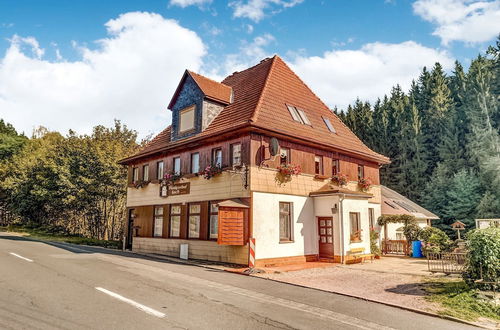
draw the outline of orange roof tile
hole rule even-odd
[[[232,88],[222,83],[217,82],[204,76],[198,74],[191,71],[187,71],[195,81],[205,95],[207,97],[214,100],[227,104],[231,103]]]

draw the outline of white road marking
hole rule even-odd
[[[131,305],[149,314],[157,317],[162,318],[166,316],[165,314],[156,310],[141,304],[106,289],[99,287],[95,287],[95,289],[111,296],[115,298]]]
[[[9,253],[14,256],[29,262],[33,262],[33,260],[26,258],[15,253],[11,252]]]

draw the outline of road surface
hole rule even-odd
[[[0,232],[0,329],[246,329],[468,329],[466,325],[340,295],[189,265],[142,257],[130,253],[64,244],[39,242]]]

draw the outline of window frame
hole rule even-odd
[[[230,145],[231,166],[241,166],[242,164],[242,144],[241,142],[237,142]],[[235,146],[239,146],[239,163],[235,163],[235,157],[234,150]]]
[[[329,118],[322,116],[322,118],[327,128],[331,133],[335,133],[336,134],[337,132],[333,126],[333,125],[330,120]]]
[[[172,204],[170,205],[169,224],[169,238],[179,238],[181,237],[182,219],[182,204]],[[172,233],[172,227],[173,221],[172,217],[175,217],[173,216],[178,216],[179,220],[179,225],[178,236],[173,236]],[[172,211],[173,207],[177,207],[178,205],[179,209],[179,213],[173,213]]]
[[[300,117],[301,118],[304,125],[312,126],[312,125],[306,114],[304,110],[299,108],[295,107]]]
[[[290,105],[286,105],[291,116],[293,120],[302,124],[304,124],[304,123],[298,112],[296,107]]]
[[[363,179],[361,178],[365,178],[365,176],[364,165],[358,164],[358,180]]]
[[[207,229],[208,236],[208,240],[214,240],[214,241],[218,240],[218,234],[219,214],[219,209],[218,205],[219,201],[210,201],[208,207],[208,231]],[[216,237],[211,237],[212,233],[211,234],[212,222],[212,216],[216,216],[217,218],[217,224],[216,229],[217,227],[217,232],[215,233]],[[217,205],[217,212],[212,212],[212,205]]]
[[[162,237],[163,237],[163,231],[164,211],[165,213],[164,207],[163,205],[159,206],[160,205],[156,205],[155,207],[154,205],[153,218],[153,238]],[[160,218],[161,220],[161,228],[160,235],[156,235],[156,228],[157,222]],[[161,214],[157,214],[157,209],[162,209]]]
[[[315,154],[314,161],[315,175],[322,175],[324,174],[323,157],[324,156],[316,155]],[[318,169],[316,168],[317,160],[318,158],[319,160],[319,167]],[[319,172],[318,174],[317,169]]]
[[[189,106],[184,108],[179,111],[178,128],[179,135],[180,134],[182,134],[195,130],[196,126],[196,105],[191,105]],[[182,129],[182,125],[183,121],[182,122],[183,115],[190,112],[194,113],[193,114],[193,116],[192,127],[187,127],[189,128]]]
[[[132,182],[135,183],[133,182],[138,182],[139,178],[139,167],[135,166],[137,167],[132,167]]]
[[[360,212],[349,212],[350,238],[350,242],[362,242],[362,238],[361,231],[362,230],[361,225],[361,216]],[[353,226],[353,215],[357,216],[356,217],[356,226]]]
[[[201,203],[197,202],[193,203],[188,203],[187,206],[187,239],[194,240],[192,239],[199,240],[200,240],[201,228],[201,212],[202,208]],[[192,237],[190,236],[191,230],[190,231],[191,220],[191,216],[197,216],[198,218],[198,226],[197,224],[198,232],[198,236],[196,237]],[[199,208],[199,212],[197,213],[192,213],[191,210],[191,206],[198,206]]]
[[[332,176],[336,175],[340,173],[340,160],[338,159],[332,158]]]
[[[211,165],[213,166],[217,166],[221,167],[222,169],[223,156],[222,147],[212,148],[211,161]],[[217,162],[217,153],[219,153],[220,151],[220,163],[218,166]]]
[[[176,156],[178,157],[173,157],[172,162],[173,165],[172,168],[174,174],[181,174],[182,165],[181,158],[180,156]],[[177,172],[176,169],[176,160],[178,159],[179,166],[179,170]]]
[[[165,165],[163,160],[159,161],[157,161],[156,166],[156,172],[157,180],[161,180],[163,179],[165,172],[164,174]]]
[[[149,164],[144,164],[142,168],[143,172],[142,173],[142,181],[144,182],[149,181]]]
[[[280,165],[287,165],[291,163],[291,152],[290,148],[280,148]],[[286,151],[286,157],[282,157],[282,151]]]
[[[279,209],[279,243],[293,243],[294,241],[294,236],[293,227],[294,223],[293,212],[293,202],[284,201],[280,201],[278,205]],[[287,222],[288,228],[288,237],[282,236],[282,221],[281,219],[282,215],[289,217]],[[288,213],[282,211],[282,204],[287,204],[288,206]]]
[[[191,153],[190,160],[190,171],[192,174],[196,174],[200,172],[200,153],[198,152],[193,152],[195,153]],[[197,169],[195,172],[194,163],[194,156],[197,156]]]

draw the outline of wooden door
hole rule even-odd
[[[333,217],[318,217],[319,245],[319,256],[325,258],[334,258],[333,239]]]
[[[223,245],[246,245],[245,229],[246,211],[244,208],[224,207],[220,206],[218,216],[218,244]]]

